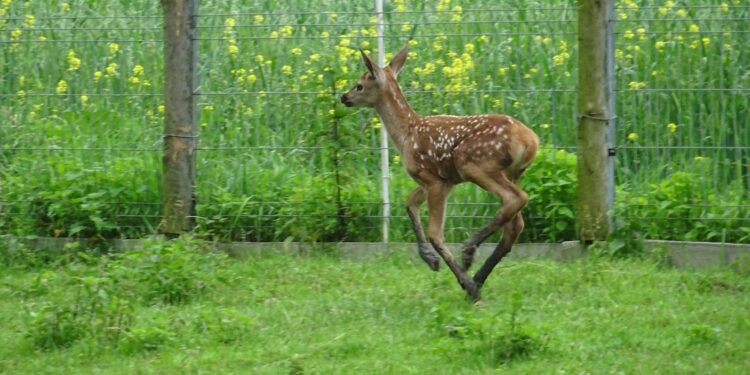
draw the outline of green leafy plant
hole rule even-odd
[[[514,292],[510,299],[510,310],[506,321],[498,314],[486,314],[474,308],[454,308],[444,305],[433,308],[431,312],[433,317],[432,327],[451,338],[461,340],[464,345],[472,350],[480,349],[486,352],[493,363],[506,363],[524,358],[543,350],[546,346],[547,336],[536,332],[522,323],[520,317],[523,307],[523,296],[518,292]]]

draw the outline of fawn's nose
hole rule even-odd
[[[350,107],[353,105],[353,104],[349,98],[348,98],[347,94],[343,94],[341,97],[341,101],[345,106]]]

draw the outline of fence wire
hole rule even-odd
[[[198,25],[200,134],[198,139],[197,184],[199,230],[220,239],[275,241],[290,238],[317,241],[379,241],[382,206],[379,197],[379,124],[372,111],[343,109],[336,100],[363,73],[358,49],[375,53],[375,28],[372,1],[325,1],[302,10],[297,2],[230,2],[201,3]],[[0,227],[7,233],[63,236],[68,235],[137,237],[155,231],[161,216],[161,165],[163,109],[162,20],[158,2],[136,1],[131,3],[45,6],[11,1],[0,17],[0,58],[3,71],[0,113],[8,121],[0,130],[2,177],[0,204]],[[617,223],[654,238],[750,242],[749,172],[750,134],[748,119],[750,5],[718,2],[644,7],[624,2],[616,7],[616,135]],[[556,241],[574,239],[576,112],[576,8],[568,2],[556,1],[544,6],[456,0],[435,2],[393,1],[386,13],[385,42],[390,55],[408,43],[411,52],[400,82],[414,108],[421,114],[507,113],[522,120],[540,135],[544,149],[522,184],[532,194],[523,241]],[[446,235],[450,241],[461,241],[489,221],[500,206],[496,199],[473,186],[458,186],[449,203]],[[398,207],[413,186],[393,150],[391,200],[396,203],[390,229],[392,240],[413,240],[407,216]]]

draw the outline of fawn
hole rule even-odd
[[[366,71],[350,91],[340,97],[343,105],[371,107],[375,109],[400,155],[407,172],[420,185],[407,196],[407,211],[417,238],[419,255],[433,271],[438,271],[440,262],[436,252],[446,263],[470,298],[477,302],[480,298],[480,289],[495,266],[508,253],[524,227],[521,209],[527,204],[528,195],[515,184],[536,156],[539,141],[536,134],[518,120],[506,115],[453,116],[447,115],[419,116],[407,101],[396,79],[405,64],[409,46],[405,46],[386,67],[380,67],[373,63],[364,51],[360,50]],[[444,222],[447,197],[454,185],[468,181],[492,193],[502,200],[502,206],[492,221],[462,244],[462,265],[458,264],[444,242]],[[504,229],[502,239],[493,252],[472,278],[467,273],[472,263],[476,249],[481,243],[500,228]],[[420,221],[419,208],[426,199],[428,206],[428,228],[426,237]],[[434,249],[429,248],[428,239]]]

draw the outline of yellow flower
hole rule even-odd
[[[262,64],[265,60],[265,57],[261,54],[257,54],[255,57],[255,61]]]
[[[165,106],[162,104],[157,107],[157,111],[160,113],[164,113],[165,109]]]
[[[294,55],[299,56],[302,54],[302,49],[298,47],[296,47],[291,49],[291,53]]]
[[[59,94],[65,94],[68,90],[68,85],[66,81],[64,80],[59,80],[57,84],[56,91]]]
[[[67,57],[68,66],[68,70],[71,71],[75,71],[79,69],[81,64],[81,60],[78,58],[73,50],[69,50]]]
[[[293,31],[293,30],[292,26],[286,25],[285,25],[281,27],[280,31],[280,35],[283,37],[289,37],[292,35]]]
[[[238,46],[234,44],[230,44],[229,46],[228,44],[227,50],[230,55],[234,57],[235,56],[238,54],[239,50]]]
[[[703,37],[701,40],[702,44],[707,47],[710,44],[711,40],[709,37]]]
[[[23,87],[25,84],[26,77],[23,75],[22,75],[18,77],[18,83],[20,87]]]
[[[34,28],[35,24],[35,16],[30,14],[29,14],[25,16],[24,23],[23,22],[24,27],[29,29]]]
[[[632,82],[629,82],[628,86],[630,89],[637,90],[642,89],[646,87],[646,83],[644,82],[630,81]]]
[[[140,79],[138,77],[132,76],[128,79],[128,82],[134,85],[139,85],[140,83]]]
[[[627,139],[631,141],[637,141],[639,139],[639,135],[636,133],[632,132],[627,135]]]
[[[630,30],[626,30],[624,33],[624,37],[627,39],[632,39],[634,37],[634,33]]]
[[[262,15],[256,15],[253,17],[255,25],[256,24],[260,24],[264,22],[264,16]]]
[[[102,74],[103,75],[101,71],[95,71],[94,74],[94,80],[97,81],[102,78]]]
[[[232,28],[236,26],[236,20],[233,18],[229,18],[225,19],[225,27],[228,28]]]
[[[462,11],[462,7],[458,5],[457,5],[452,8],[454,13],[451,18],[451,21],[454,22],[461,22],[462,18],[462,14],[461,16]]]
[[[543,123],[545,124],[541,124],[540,127],[543,129],[547,129],[551,126],[549,124]]]
[[[116,75],[117,73],[118,64],[116,63],[111,63],[105,68],[105,72],[106,72],[108,76]]]
[[[309,59],[312,61],[316,62],[320,60],[320,55],[316,53],[311,55],[310,54]]]
[[[11,31],[11,40],[14,41],[18,40],[22,36],[22,32],[23,33],[21,29],[16,28]]]
[[[17,93],[18,96],[20,101],[23,102],[25,98],[26,94],[26,91],[24,90],[19,90]]]
[[[696,24],[691,24],[689,27],[689,31],[695,33],[700,32],[700,29],[698,25]]]
[[[655,43],[655,47],[657,50],[661,50],[666,46],[666,42],[662,41],[656,41]]]
[[[44,36],[39,36],[38,40],[41,42],[44,42],[48,39]]]
[[[436,8],[437,11],[444,11],[448,9],[450,5],[451,0],[440,0]]]
[[[109,43],[108,46],[109,51],[111,55],[114,55],[118,53],[120,49],[120,48],[119,44],[115,43]]]
[[[470,54],[474,52],[475,48],[474,44],[468,43],[464,46],[464,48],[465,52]]]
[[[728,13],[729,11],[729,5],[726,3],[722,3],[721,6],[721,11],[724,13]]]
[[[684,9],[679,9],[677,12],[678,16],[682,17],[686,17],[687,15],[687,11]]]
[[[285,65],[281,67],[281,73],[284,74],[288,75],[292,75],[292,67],[288,65]]]
[[[67,2],[62,2],[60,5],[61,9],[64,11],[69,11],[71,8],[70,4]]]
[[[401,31],[405,33],[408,33],[411,29],[412,28],[411,23],[407,21],[401,25]]]
[[[84,106],[88,103],[89,97],[86,95],[81,95],[80,98],[81,102]]]
[[[392,159],[393,159],[394,164],[398,164],[399,163],[401,159],[400,160],[400,155],[396,154],[398,155],[394,155]]]
[[[257,77],[253,74],[251,74],[247,76],[247,81],[252,84],[253,82],[254,84],[257,80]]]
[[[669,123],[668,125],[667,123],[667,128],[670,133],[675,133],[677,130],[677,125],[674,123]]]
[[[410,39],[408,42],[408,45],[411,47],[413,47],[417,45],[418,43],[418,41],[414,39]],[[369,47],[369,43],[368,41],[368,45]]]
[[[638,8],[638,6],[636,2],[632,0],[623,0],[624,5],[626,5],[627,6],[629,10],[637,10]]]
[[[144,74],[144,69],[142,65],[137,64],[132,68],[133,75],[138,76],[140,76]]]
[[[404,3],[404,0],[394,0],[393,2],[396,6],[396,11],[398,12],[402,12],[406,10],[406,7]]]

